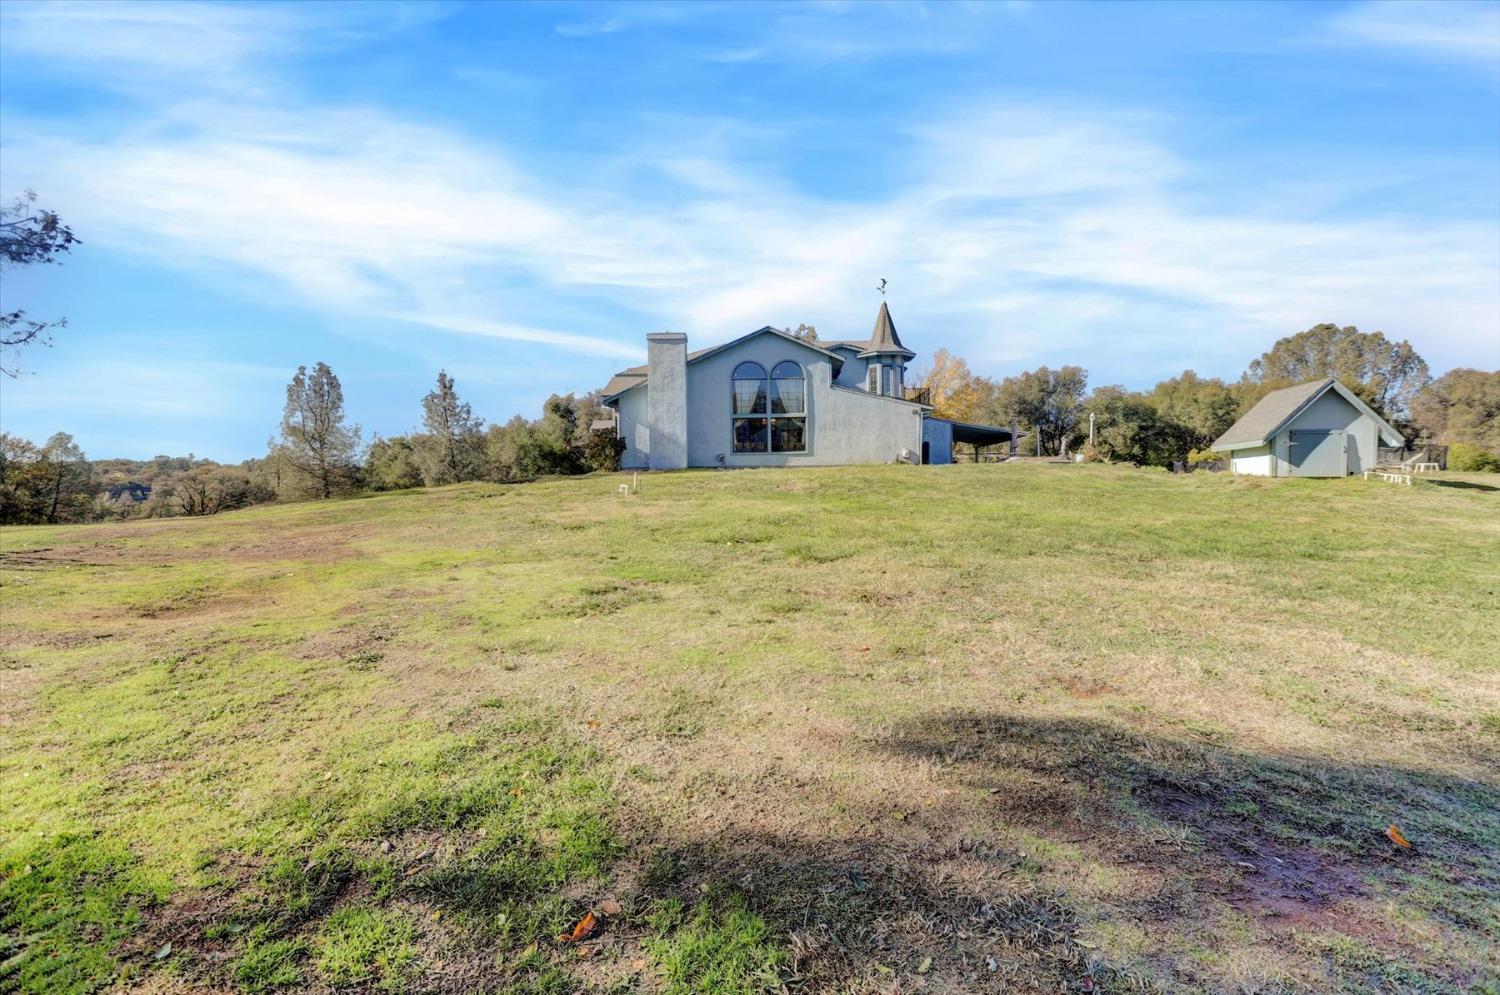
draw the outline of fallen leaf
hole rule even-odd
[[[620,902],[614,899],[606,899],[599,904],[599,911],[603,916],[610,917],[621,915],[622,907]]]
[[[599,921],[591,910],[583,916],[570,932],[558,935],[559,944],[579,943],[589,938],[598,930]]]
[[[172,945],[169,941],[154,953],[154,960],[161,961],[170,955],[172,951]]]
[[[917,968],[917,974],[925,974],[929,972],[933,963],[933,958],[930,956],[926,956],[921,962]]]
[[[648,965],[648,961],[644,958],[638,958],[630,964],[635,971],[644,971]]]
[[[1387,829],[1386,834],[1393,844],[1399,847],[1406,848],[1411,848],[1412,845],[1395,824],[1391,824]]]

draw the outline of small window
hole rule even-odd
[[[867,371],[867,381],[866,388],[869,393],[880,393],[880,367],[877,365],[871,365]]]

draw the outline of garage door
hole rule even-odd
[[[1303,431],[1290,431],[1288,458],[1292,476],[1321,477],[1341,477],[1347,475],[1346,433],[1342,431]]]

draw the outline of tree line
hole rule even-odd
[[[39,445],[13,435],[0,433],[0,524],[38,524],[101,521],[124,518],[210,515],[266,502],[314,499],[479,480],[506,481],[616,469],[624,447],[613,431],[591,431],[592,423],[609,415],[597,394],[551,396],[535,421],[519,415],[504,424],[486,425],[458,395],[453,378],[440,370],[435,388],[422,399],[422,425],[405,435],[374,437],[365,445],[360,426],[348,422],[340,379],[325,362],[299,368],[288,385],[279,432],[268,441],[266,456],[230,466],[199,458],[159,456],[147,461],[116,460],[90,461],[72,437],[60,432]]]
[[[624,446],[613,431],[592,431],[595,421],[611,419],[598,394],[551,396],[536,420],[518,416],[502,424],[485,424],[458,395],[454,379],[440,370],[434,389],[421,398],[421,425],[408,433],[363,441],[362,430],[347,420],[341,382],[326,362],[298,369],[287,387],[281,422],[264,456],[231,466],[193,457],[90,461],[71,435],[59,432],[40,444],[0,432],[0,524],[85,522],[123,518],[213,514],[265,502],[310,499],[483,480],[501,482],[617,469]],[[1271,390],[1323,376],[1336,376],[1410,438],[1448,445],[1451,470],[1500,469],[1500,373],[1459,368],[1433,380],[1426,364],[1406,342],[1391,343],[1381,334],[1325,324],[1280,340],[1232,383],[1186,371],[1141,392],[1110,384],[1088,390],[1088,372],[1079,366],[1043,367],[1000,380],[974,375],[962,359],[939,349],[925,378],[937,415],[963,421],[1016,426],[1029,434],[1027,451],[1056,456],[1079,450],[1093,458],[1160,466],[1218,458],[1207,447],[1248,408]],[[1089,415],[1093,416],[1094,442],[1087,442]]]
[[[1027,434],[1025,453],[1058,456],[1081,450],[1090,458],[1163,466],[1179,461],[1203,463],[1219,458],[1207,448],[1247,410],[1272,390],[1327,376],[1336,377],[1412,440],[1450,445],[1450,469],[1500,469],[1500,373],[1458,368],[1434,380],[1426,363],[1406,341],[1391,342],[1381,332],[1365,333],[1352,326],[1321,324],[1282,339],[1248,365],[1238,382],[1203,377],[1189,369],[1142,392],[1111,384],[1088,390],[1088,372],[1080,366],[1044,367],[999,380],[973,374],[964,360],[940,349],[922,381],[930,389],[936,415],[962,421],[1015,426]],[[1090,415],[1093,421],[1093,443],[1088,442]]]

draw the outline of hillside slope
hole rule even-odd
[[[615,477],[452,488],[238,512],[213,519],[1,531],[0,987],[42,992],[218,990],[763,991],[1444,991],[1496,982],[1500,835],[1500,493],[1473,481],[1409,489],[1352,481],[1250,480],[1096,467],[1020,465],[684,473],[641,477],[641,493],[619,496]],[[559,941],[593,908],[597,930]],[[1386,838],[1392,822],[1415,844],[1403,850]]]

